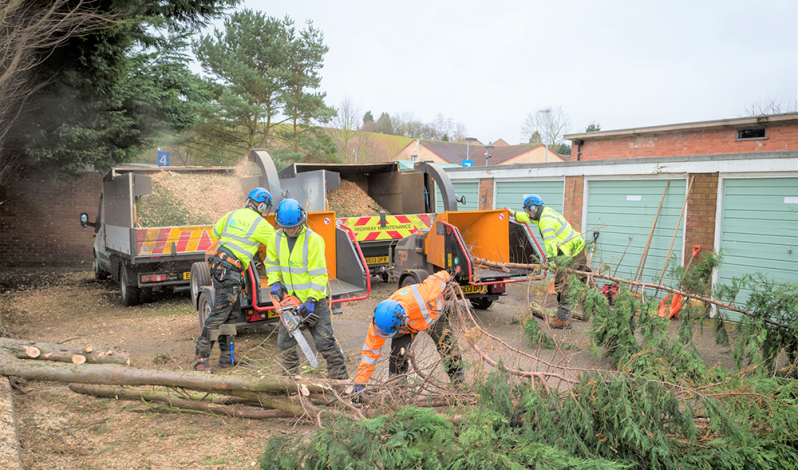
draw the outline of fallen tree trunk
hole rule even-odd
[[[250,419],[287,418],[294,418],[297,414],[276,409],[264,410],[245,408],[235,405],[224,405],[205,401],[213,397],[206,397],[191,396],[182,398],[178,394],[165,392],[133,390],[115,386],[89,385],[72,383],[68,386],[73,392],[101,397],[152,402],[164,402],[175,408],[201,411],[210,413]]]
[[[77,347],[47,342],[23,340],[8,338],[0,338],[0,347],[20,359],[32,359],[64,362],[98,364],[109,364],[130,365],[130,356],[126,353],[115,353],[111,351],[94,351],[92,347]]]
[[[654,283],[649,283],[638,281],[631,281],[617,277],[598,273],[575,270],[571,268],[565,268],[566,272],[572,273],[581,276],[603,279],[612,281],[616,283],[622,283],[647,288],[659,289],[686,297],[695,299],[718,306],[719,307],[755,318],[757,318],[756,314],[716,300]],[[490,267],[500,268],[503,266],[527,269],[546,268],[541,264],[499,263],[476,257],[473,257],[474,261]],[[763,321],[775,326],[786,328],[786,326],[780,323],[764,317]]]
[[[321,392],[330,390],[332,385],[346,384],[346,381],[295,379],[284,377],[264,377],[260,378],[240,375],[218,376],[197,372],[179,372],[136,369],[114,365],[98,364],[63,364],[54,362],[30,361],[19,360],[0,349],[0,375],[21,377],[26,379],[70,383],[99,384],[109,384],[133,386],[153,385],[240,396],[244,398],[258,399],[252,393],[272,393],[285,394],[296,393],[299,386],[303,392]]]

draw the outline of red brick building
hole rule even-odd
[[[572,160],[583,161],[630,158],[669,157],[696,155],[741,154],[798,150],[798,113],[781,114],[656,126],[565,135],[565,139],[572,140]]]

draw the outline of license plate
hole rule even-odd
[[[186,280],[190,280],[191,276],[191,273],[189,272],[184,272],[183,275],[183,279]]]
[[[464,285],[460,287],[462,288],[463,294],[469,295],[467,294],[472,294],[487,293],[487,286]]]
[[[381,256],[379,257],[371,257],[365,258],[366,264],[370,265],[375,264],[386,264],[390,261],[388,256]]]
[[[276,310],[271,310],[267,311],[267,318],[279,318],[279,315]]]

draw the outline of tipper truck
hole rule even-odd
[[[148,301],[154,288],[189,289],[191,264],[203,260],[205,252],[212,244],[210,236],[212,225],[147,227],[136,227],[136,199],[153,193],[151,176],[161,171],[169,171],[179,173],[207,173],[232,174],[234,169],[228,167],[212,168],[130,166],[111,169],[104,177],[97,219],[91,222],[87,213],[79,215],[82,227],[94,227],[95,239],[92,256],[95,277],[100,280],[110,278],[119,283],[123,305],[130,306]]]
[[[429,229],[436,212],[457,211],[457,203],[465,203],[464,195],[460,200],[456,200],[453,187],[446,173],[437,165],[425,162],[416,163],[414,170],[401,171],[398,162],[359,164],[339,164],[293,163],[279,172],[282,186],[298,199],[322,210],[327,209],[326,198],[327,192],[340,187],[340,179],[354,183],[385,210],[378,215],[366,215],[337,218],[340,222],[353,230],[364,253],[371,275],[379,276],[386,281],[391,280],[391,255],[398,241],[421,230]],[[444,207],[436,207],[435,186],[441,191]]]

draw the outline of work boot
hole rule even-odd
[[[560,329],[571,329],[570,319],[566,320],[561,320],[555,317],[549,317],[548,323],[551,328]]]
[[[249,365],[250,361],[244,358],[237,356],[235,358],[234,363],[231,364],[230,357],[220,356],[218,365],[222,368],[228,368],[240,365]]]
[[[212,373],[212,368],[211,370],[210,362],[208,357],[201,357],[198,355],[196,355],[193,367],[193,370],[201,372]]]
[[[459,367],[451,371],[447,371],[450,378],[451,383],[457,387],[462,386],[465,380],[465,372]]]

